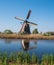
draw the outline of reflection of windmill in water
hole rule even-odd
[[[29,10],[28,14],[25,20],[21,18],[17,17],[14,17],[19,20],[24,21],[22,27],[20,31],[20,33],[30,34],[30,30],[29,23],[31,25],[35,25],[36,27],[37,24],[30,22],[28,20],[30,16],[31,12],[31,10]]]
[[[22,41],[22,46],[25,51],[30,50],[36,48],[36,44],[35,46],[31,46],[30,48],[30,40],[24,39]],[[37,40],[36,43],[37,45]],[[33,41],[33,43],[34,43],[34,42]]]

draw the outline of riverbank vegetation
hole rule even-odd
[[[17,33],[15,33],[10,30],[5,30],[2,32],[0,32],[0,38],[1,38],[14,39],[53,39],[54,41],[54,32],[49,32],[41,33],[43,32],[39,33],[37,29],[34,29],[32,33],[30,34]]]
[[[45,36],[41,34],[15,34],[17,33],[11,34],[7,34],[1,33],[0,36],[0,38],[5,39],[39,39],[43,40],[41,39],[50,40],[54,40],[54,35],[52,36],[53,35],[49,36]]]
[[[37,58],[39,57],[34,54],[33,53],[31,57],[30,54],[28,52],[24,53],[23,52],[19,52],[17,53],[12,53],[9,55],[6,54],[8,53],[0,53],[0,65],[54,65],[54,55],[50,54],[52,55],[45,54],[47,55],[43,55],[41,59]]]

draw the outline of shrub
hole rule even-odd
[[[38,29],[34,29],[32,33],[34,34],[38,34]]]
[[[10,30],[4,30],[3,34],[4,33],[7,34],[11,34],[14,33]]]

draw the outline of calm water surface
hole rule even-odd
[[[26,51],[30,53],[31,56],[33,53],[37,55],[38,57],[42,57],[42,55],[47,54],[53,54],[54,56],[54,40],[25,40],[11,39],[0,39],[0,51],[1,53],[5,52],[9,53],[13,52],[17,52],[21,51],[26,52]]]

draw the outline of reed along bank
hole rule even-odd
[[[0,34],[0,38],[4,38],[11,39],[45,39],[52,40],[50,39],[54,40],[54,35],[49,36],[45,36],[41,34]]]

